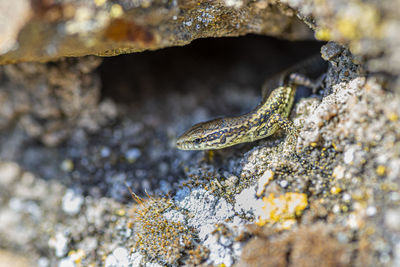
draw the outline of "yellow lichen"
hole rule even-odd
[[[121,217],[125,215],[126,213],[127,212],[123,209],[119,209],[117,210],[116,211],[116,215],[121,216]]]
[[[316,30],[315,34],[315,38],[318,40],[324,41],[328,41],[332,39],[332,35],[331,31],[327,28],[320,28]]]
[[[336,23],[336,28],[343,37],[349,40],[358,40],[364,37],[374,37],[379,38],[381,34],[380,19],[380,14],[378,10],[373,6],[369,4],[365,4],[360,2],[355,2],[349,5],[348,5],[346,9],[341,12],[339,17]]]
[[[105,4],[106,0],[94,0],[96,6],[103,6]]]
[[[121,6],[117,4],[113,4],[111,7],[110,14],[111,17],[117,18],[122,16],[124,11],[123,10]]]
[[[399,117],[398,116],[395,112],[390,112],[387,117],[388,117],[389,120],[393,122],[398,120]]]
[[[79,250],[73,250],[69,251],[68,255],[74,262],[77,266],[81,266],[81,263],[82,261],[86,256],[85,252],[81,249],[77,249]]]
[[[310,144],[312,147],[316,147],[317,145],[317,143],[315,142],[313,142]]]
[[[335,195],[341,192],[343,190],[339,187],[334,186],[334,188],[333,186],[330,190],[331,194]]]
[[[340,33],[346,38],[351,40],[358,39],[360,34],[358,30],[357,29],[357,22],[352,20],[351,18],[344,17],[337,20],[336,26]]]
[[[264,204],[263,208],[264,214],[259,217],[257,224],[261,226],[266,224],[270,224],[279,223],[279,227],[282,229],[286,229],[290,228],[293,224],[295,218],[301,215],[303,211],[308,205],[308,200],[306,194],[300,193],[294,193],[290,192],[284,194],[277,197],[272,193],[267,197],[263,197]]]
[[[383,165],[379,165],[376,169],[376,171],[377,175],[381,176],[385,175],[386,171],[386,167]]]

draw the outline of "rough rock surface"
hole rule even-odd
[[[45,60],[59,57],[59,52],[75,55],[70,47],[79,47],[82,54],[103,53],[115,54],[185,43],[199,37],[245,34],[249,32],[266,33],[293,38],[309,36],[293,19],[294,12],[314,30],[318,39],[338,40],[349,48],[334,43],[290,42],[252,36],[233,39],[198,40],[188,46],[104,59],[90,57],[46,63],[25,63],[0,67],[0,262],[14,262],[22,266],[137,266],[217,265],[310,266],[400,266],[400,96],[393,79],[399,71],[396,26],[396,1],[388,3],[335,0],[332,4],[321,1],[215,1],[185,1],[75,1],[32,1],[31,7],[22,0],[16,0],[13,7],[21,15],[0,30],[8,34],[0,43],[3,61]],[[212,152],[177,151],[174,146],[177,136],[194,123],[220,116],[242,114],[258,104],[262,81],[307,56],[317,52],[331,64],[325,78],[324,88],[314,96],[300,88],[290,117],[300,131],[296,149],[289,145],[283,131],[263,140]],[[25,39],[39,30],[50,31],[41,39],[47,52],[24,47]],[[105,41],[104,36],[108,23],[120,23],[110,32],[112,36],[134,38]],[[239,28],[230,28],[239,14],[243,16]],[[93,16],[103,17],[107,23],[94,25]],[[220,14],[215,25],[209,21],[214,11]],[[148,28],[154,36],[151,44],[146,42]],[[198,26],[185,20],[198,16]],[[175,14],[177,22],[161,20]],[[267,28],[282,19],[286,23]],[[107,44],[97,51],[92,45]],[[183,23],[189,30],[174,27]],[[270,10],[282,10],[271,17]],[[38,13],[30,13],[32,6]]]
[[[29,259],[41,266],[86,266],[92,264],[109,266],[202,264],[249,265],[266,261],[263,255],[268,255],[267,266],[307,266],[310,261],[323,266],[396,266],[400,260],[398,233],[399,172],[400,98],[396,93],[384,88],[379,78],[363,76],[363,69],[351,62],[352,57],[346,49],[330,42],[321,49],[324,58],[330,59],[332,66],[327,74],[325,91],[316,96],[298,99],[291,117],[300,130],[298,145],[302,150],[295,154],[286,148],[285,135],[281,132],[267,139],[210,153],[178,151],[173,147],[176,137],[191,124],[221,114],[243,113],[257,104],[262,79],[299,60],[297,51],[318,51],[320,44],[279,42],[269,39],[251,37],[246,39],[203,41],[187,47],[105,60],[93,78],[101,76],[102,86],[100,102],[97,113],[114,114],[99,127],[91,128],[78,123],[57,147],[49,147],[37,142],[17,123],[3,129],[1,137],[0,191],[1,195],[0,236],[2,248],[29,255]],[[65,61],[55,65],[68,73],[78,65],[86,66],[91,59]],[[5,68],[3,79],[13,84],[16,73]],[[183,78],[181,66],[190,67],[191,72]],[[130,195],[128,187],[141,196]],[[53,72],[49,71],[42,77],[50,78]],[[215,51],[210,55],[208,46],[213,47]],[[227,40],[232,48],[227,51]],[[241,56],[243,49],[250,52]],[[53,63],[41,67],[54,67]]]
[[[83,1],[16,0],[11,2],[6,1],[0,5],[0,32],[3,37],[0,43],[0,64],[27,61],[45,61],[66,56],[101,55],[113,55],[186,44],[198,38],[210,37],[235,36],[253,33],[270,35],[293,39],[312,38],[312,33],[300,22],[299,18],[314,30],[317,40],[335,41],[348,46],[353,54],[360,56],[359,60],[367,60],[367,68],[372,71],[396,74],[400,72],[400,60],[398,30],[400,21],[398,12],[400,5],[398,0],[389,2],[348,0],[323,1],[303,0],[251,0],[183,1],[143,0],[129,1],[121,0],[111,1],[105,0]]]
[[[187,44],[195,39],[207,37],[236,36],[251,33],[265,34],[295,39],[312,38],[312,32],[298,20],[293,11],[275,1],[233,1],[229,0],[211,1],[184,1],[144,0],[128,1],[124,0],[110,1],[106,0],[80,1],[17,0],[10,3],[1,3],[0,12],[3,23],[0,23],[0,34],[6,37],[0,43],[0,64],[28,61],[46,61],[67,56],[82,56],[91,54],[108,56],[159,48]]]

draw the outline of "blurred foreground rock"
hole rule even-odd
[[[128,1],[121,0],[115,1],[100,0],[88,1],[17,0],[12,2],[4,2],[0,4],[0,34],[5,37],[0,43],[0,64],[13,63],[27,61],[46,61],[67,56],[82,56],[91,54],[109,56],[146,50],[153,50],[169,46],[184,45],[189,43],[195,39],[209,37],[236,36],[251,33],[263,34],[294,39],[303,39],[312,37],[311,31],[297,19],[293,11],[273,1],[174,1],[150,0]]]
[[[353,0],[318,1],[300,0],[257,0],[179,1],[145,0],[129,1],[119,0],[115,1],[101,0],[88,1],[16,0],[11,2],[7,1],[0,2],[0,33],[2,37],[0,44],[0,64],[28,61],[46,61],[68,56],[100,55],[109,56],[146,50],[152,50],[170,46],[185,45],[198,38],[230,36],[236,36],[252,33],[274,36],[291,39],[310,39],[313,35],[309,28],[313,30],[318,40],[335,41],[348,46],[353,54],[360,56],[368,61],[368,68],[373,71],[384,71],[394,74],[400,72],[400,59],[398,30],[400,23],[400,1],[381,2],[377,0],[365,2]]]

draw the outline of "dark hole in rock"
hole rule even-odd
[[[218,95],[214,89],[220,85],[229,82],[245,87],[259,88],[266,78],[294,64],[302,59],[317,53],[323,43],[314,41],[298,41],[294,42],[263,36],[249,35],[244,37],[232,38],[217,38],[199,39],[186,46],[167,48],[156,51],[149,51],[114,57],[106,58],[100,68],[102,83],[102,98],[111,98],[117,102],[136,104],[141,104],[143,99],[155,97],[164,97],[172,91],[188,94],[193,90],[200,89],[192,86],[197,83],[204,85],[201,89],[211,92],[200,94],[204,97],[210,97]]]

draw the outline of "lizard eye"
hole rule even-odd
[[[198,144],[202,141],[201,140],[200,138],[196,138],[195,140],[194,138],[194,143]]]

